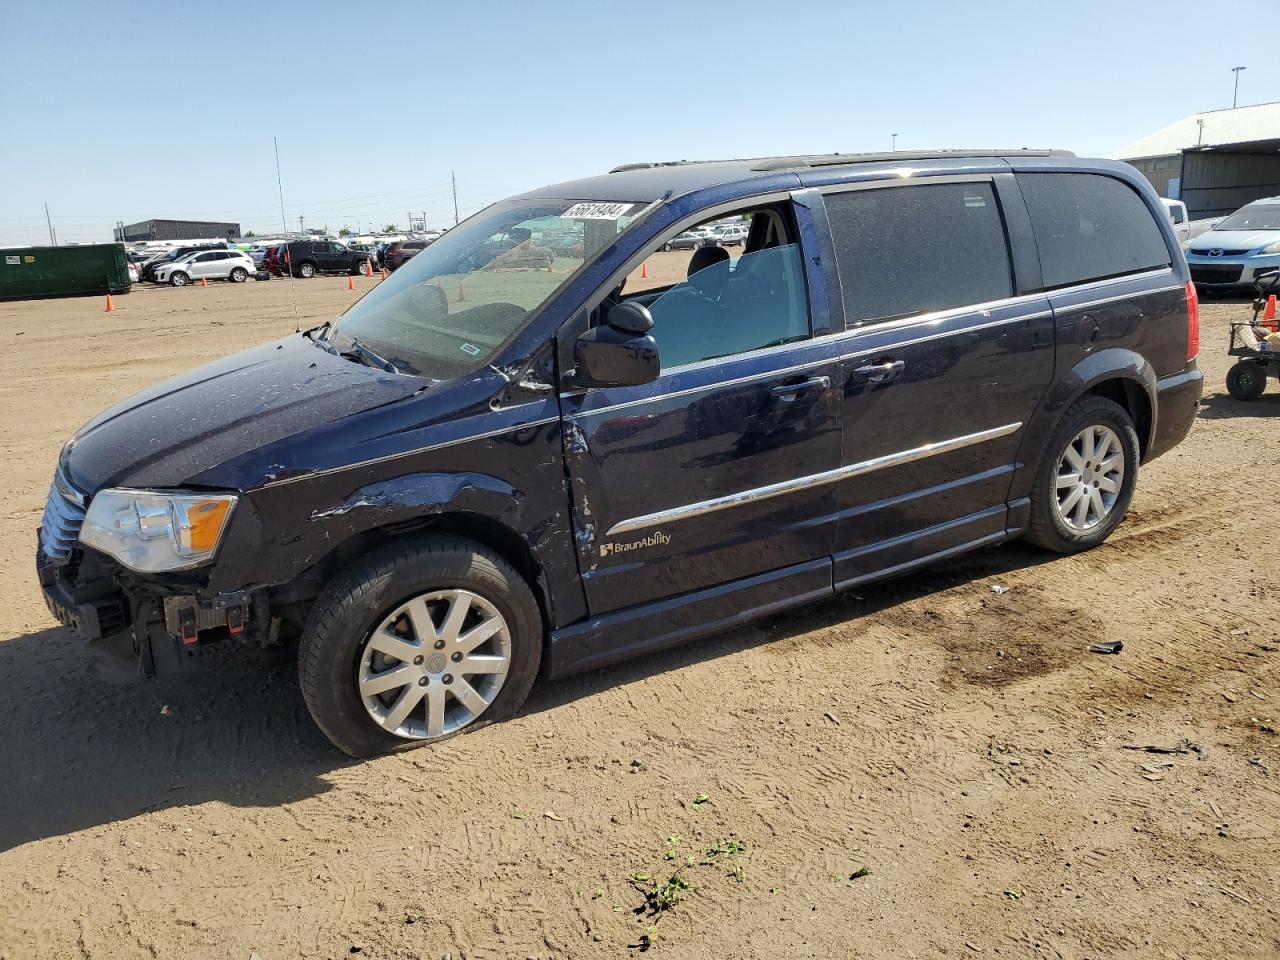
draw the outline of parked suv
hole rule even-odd
[[[190,254],[171,263],[162,265],[155,270],[156,283],[168,283],[174,286],[182,286],[202,280],[226,280],[241,284],[257,271],[252,258],[247,252],[236,250],[207,250]]]
[[[84,637],[134,649],[148,674],[194,669],[210,644],[297,649],[303,698],[318,725],[341,750],[361,757],[475,728],[515,713],[537,676],[561,676],[678,643],[1017,536],[1062,554],[1097,546],[1123,521],[1142,465],[1176,445],[1190,429],[1201,393],[1196,295],[1160,199],[1132,166],[1048,151],[954,152],[653,165],[544,188],[492,205],[444,235],[331,323],[234,355],[145,390],[89,421],[62,449],[39,536],[38,573],[50,610]],[[711,245],[693,250],[681,282],[628,291],[628,278],[673,237],[727,215],[751,223],[739,258]],[[571,231],[582,246],[547,269],[536,238]]]
[[[339,242],[322,240],[290,241],[280,246],[277,255],[277,270],[286,275],[290,269],[295,277],[309,278],[319,273],[341,273],[348,274],[367,273],[369,269],[369,258],[367,254],[351,249]]]
[[[429,245],[430,241],[422,239],[414,239],[390,243],[384,255],[384,263],[389,270],[393,271],[402,266]]]
[[[206,243],[183,246],[170,249],[163,254],[153,257],[144,262],[140,270],[140,277],[143,281],[154,282],[163,282],[157,280],[156,273],[160,268],[168,266],[183,258],[195,252],[210,250],[226,250],[226,243]]]

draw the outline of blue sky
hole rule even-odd
[[[513,192],[634,161],[887,149],[896,131],[898,147],[1052,146],[1103,154],[1194,111],[1231,106],[1232,66],[1242,65],[1240,103],[1280,100],[1280,62],[1273,45],[1280,12],[1274,0],[1207,7],[1202,2],[918,2],[912,3],[650,2],[362,2],[216,3],[65,1],[5,4],[0,20],[0,244],[47,243],[43,203],[47,200],[60,241],[109,240],[111,225],[154,217],[228,219],[263,233],[281,227],[271,137],[279,138],[289,225],[338,227],[405,222],[406,211],[425,211],[432,224],[452,222],[449,171],[456,170],[462,215]]]

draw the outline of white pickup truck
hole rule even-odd
[[[1169,216],[1179,243],[1184,249],[1191,240],[1208,231],[1222,219],[1221,217],[1189,221],[1187,206],[1182,201],[1160,198]]]

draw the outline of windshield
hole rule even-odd
[[[342,348],[356,338],[404,372],[439,380],[460,376],[489,364],[502,346],[522,329],[530,314],[547,301],[586,259],[611,244],[642,209],[642,204],[588,203],[553,200],[512,200],[491,206],[429,244],[349,309],[328,336]]]
[[[1250,204],[1237,211],[1215,227],[1215,231],[1253,231],[1280,230],[1280,204]]]

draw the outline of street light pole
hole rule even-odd
[[[1237,105],[1238,93],[1239,73],[1247,67],[1244,66],[1237,66],[1231,69],[1234,75],[1233,104],[1232,103],[1233,110]]]
[[[896,151],[896,141],[898,134],[896,133],[891,133],[892,143],[892,150]]]

